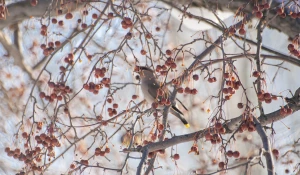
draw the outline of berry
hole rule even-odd
[[[260,76],[260,72],[256,71],[254,71],[252,75],[254,76],[252,77],[256,77],[256,78]]]
[[[244,107],[243,103],[238,103],[237,106],[240,110],[241,109]]]
[[[287,115],[289,115],[293,113],[293,110],[291,108],[287,108],[286,111]]]
[[[222,128],[222,124],[218,122],[218,123],[215,124],[215,128],[218,129]]]
[[[238,158],[240,155],[239,151],[234,151],[233,153],[233,157]]]
[[[218,166],[219,166],[220,169],[224,169],[225,165],[225,163],[223,162],[219,162]]]
[[[199,80],[199,77],[196,73],[195,75],[194,73],[193,78],[195,81]]]
[[[180,157],[179,154],[174,154],[173,158],[175,159],[173,160],[179,160]]]
[[[273,149],[272,152],[274,155],[274,156],[278,157],[279,155],[279,151],[277,149]]]
[[[172,51],[168,49],[167,51],[166,49],[166,53],[168,56],[172,55]]]
[[[260,11],[259,11],[255,13],[256,17],[260,19],[263,17],[263,13]]]
[[[68,12],[70,13],[66,13],[65,18],[68,19],[72,19],[73,17],[72,13]]]
[[[147,52],[146,51],[142,49],[141,52],[140,50],[141,55],[146,55]]]
[[[239,34],[241,35],[245,35],[246,34],[246,30],[244,28],[240,28],[242,29],[239,29]]]
[[[228,157],[232,157],[233,155],[233,151],[229,150],[229,152],[228,150],[226,154]]]
[[[113,14],[114,13],[108,13],[108,15],[107,15],[109,19],[112,19],[114,17]]]

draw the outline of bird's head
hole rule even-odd
[[[155,76],[154,71],[148,67],[142,66],[135,66],[134,71],[135,72],[139,74],[141,78],[147,77],[151,77]]]

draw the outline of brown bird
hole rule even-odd
[[[177,108],[177,105],[175,101],[171,104],[169,97],[171,93],[170,92],[166,86],[161,86],[162,82],[161,84],[157,79],[153,70],[147,67],[139,66],[138,66],[135,71],[135,72],[139,73],[141,82],[141,89],[144,95],[145,100],[149,103],[153,105],[153,102],[158,102],[158,108],[162,109],[163,107],[162,103],[166,104],[170,104],[171,105],[170,109],[170,113],[171,113],[182,121],[186,128],[189,128],[190,126],[186,119],[183,117],[183,113]],[[181,103],[183,107],[187,110],[187,108]],[[177,99],[176,99],[176,100],[180,101]]]

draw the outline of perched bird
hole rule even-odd
[[[167,105],[171,105],[170,109],[170,113],[171,113],[182,121],[186,128],[189,128],[190,126],[186,119],[183,117],[183,113],[178,109],[175,101],[171,104],[170,100],[169,98],[171,93],[170,92],[166,86],[161,86],[162,82],[161,84],[157,79],[153,70],[147,67],[140,66],[136,67],[135,72],[139,73],[140,77],[141,85],[141,89],[144,95],[145,100],[153,106],[154,101],[157,105],[158,103],[158,108],[162,109],[164,104]],[[187,108],[181,103],[183,107],[187,110]]]

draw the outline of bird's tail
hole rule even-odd
[[[183,113],[174,105],[173,105],[170,110],[171,113],[181,120],[185,127],[188,128],[190,127],[190,125],[187,121],[183,116]]]

